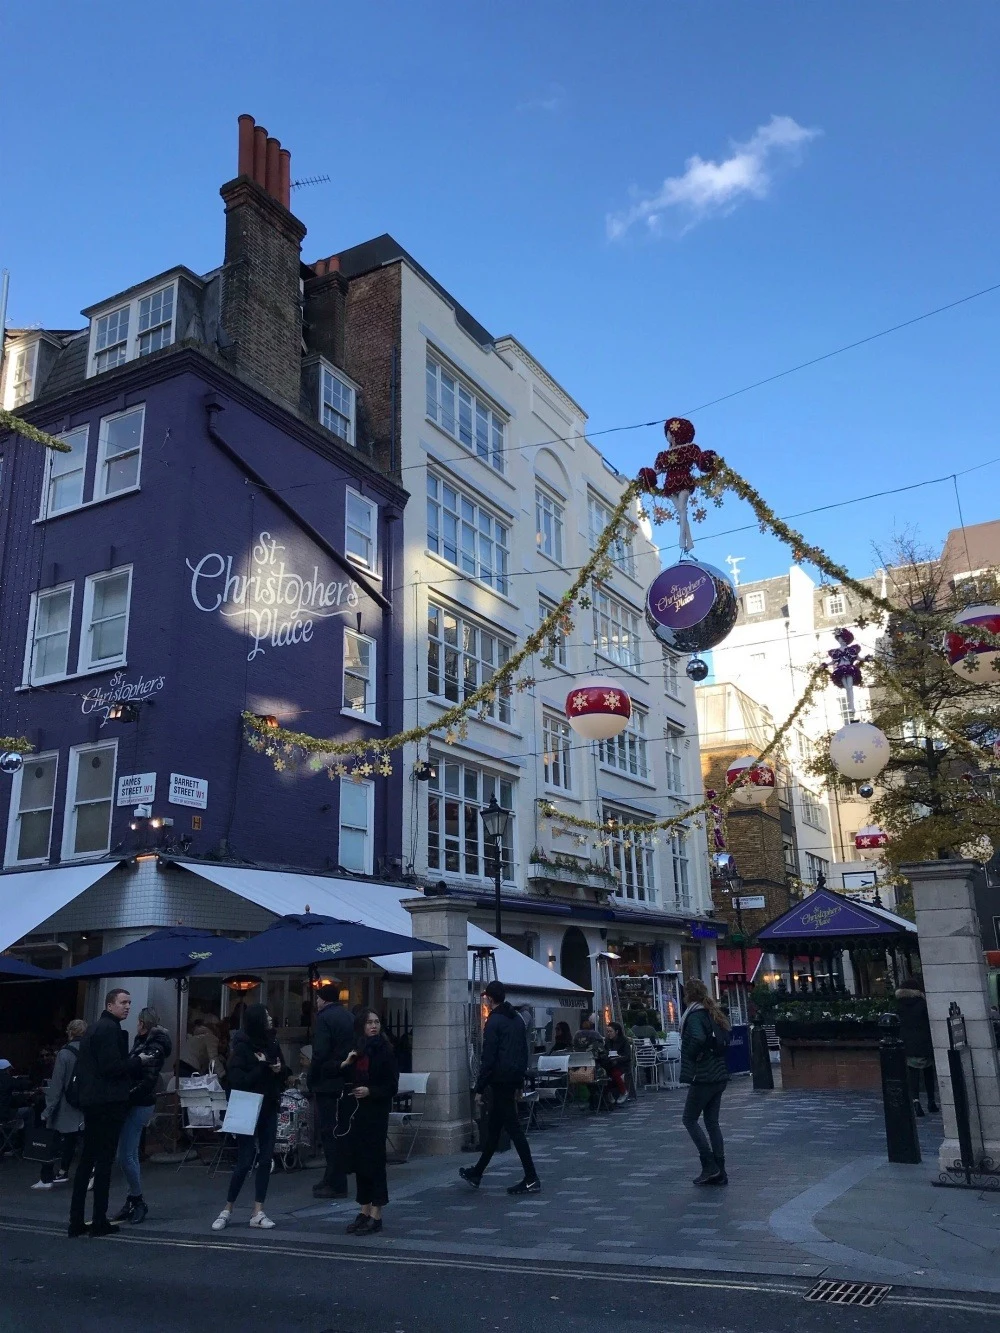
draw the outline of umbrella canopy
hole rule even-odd
[[[63,980],[68,974],[64,972],[59,972],[49,969],[42,969],[8,956],[0,955],[0,980]]]
[[[211,962],[214,956],[236,946],[236,942],[204,930],[191,927],[177,926],[162,929],[118,949],[98,956],[59,974],[60,979],[73,979],[89,977],[180,976],[191,972],[198,963]]]
[[[445,949],[443,945],[318,914],[293,914],[281,917],[265,931],[199,962],[193,970],[194,974],[216,974],[220,972],[253,972],[270,968],[317,967],[334,964],[341,960]]]

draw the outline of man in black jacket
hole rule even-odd
[[[502,1132],[506,1130],[519,1156],[524,1172],[523,1180],[507,1189],[508,1194],[514,1195],[540,1192],[541,1187],[527,1140],[518,1118],[516,1094],[524,1082],[529,1060],[527,1032],[523,1019],[506,1000],[505,988],[500,981],[492,981],[484,988],[484,998],[491,1011],[485,1027],[480,1072],[475,1089],[477,1096],[488,1095],[487,1135],[480,1158],[473,1168],[460,1168],[460,1176],[474,1188],[478,1188],[483,1174],[497,1148]]]
[[[308,1088],[316,1097],[320,1134],[326,1160],[324,1179],[313,1187],[313,1196],[319,1198],[339,1198],[347,1196],[347,1179],[343,1152],[350,1109],[344,1096],[346,1084],[343,1063],[354,1047],[354,1022],[351,1014],[339,1001],[339,988],[334,984],[326,984],[319,988],[316,997],[316,1018],[313,1030],[313,1051],[307,1079]]]
[[[96,1237],[118,1234],[120,1228],[108,1221],[107,1214],[111,1173],[121,1129],[127,1115],[130,1088],[151,1056],[129,1057],[128,1035],[121,1029],[121,1023],[128,1015],[131,1001],[129,991],[116,987],[107,994],[104,1011],[81,1041],[76,1070],[80,1104],[84,1117],[82,1156],[75,1174],[71,1202],[68,1235],[72,1238],[88,1233]],[[93,1219],[89,1228],[85,1225],[84,1214],[89,1181],[92,1173],[94,1177]]]

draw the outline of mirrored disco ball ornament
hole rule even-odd
[[[863,798],[868,799],[872,797],[874,793],[874,788],[872,784],[868,783],[862,783],[859,787],[859,795]]]
[[[591,741],[607,740],[619,734],[627,725],[633,711],[629,694],[610,678],[592,677],[580,681],[567,695],[565,705],[566,716],[572,728],[581,738]]]
[[[850,780],[864,782],[875,778],[885,767],[890,757],[890,748],[888,739],[878,727],[866,722],[850,722],[835,733],[830,742],[830,757],[834,767],[840,775]]]
[[[709,665],[702,658],[695,656],[690,658],[686,666],[685,671],[689,679],[696,683],[703,682],[707,677],[709,673]]]
[[[23,758],[21,754],[13,751],[0,752],[0,771],[9,776],[13,776],[20,771],[23,765]]]
[[[703,561],[689,559],[664,569],[649,586],[646,597],[646,620],[658,639],[669,648],[680,653],[697,653],[707,651],[722,642],[732,630],[738,616],[738,602],[734,586],[726,574]]]
[[[995,660],[1000,659],[1000,650],[976,638],[975,631],[978,627],[994,635],[1000,635],[1000,605],[975,605],[966,608],[956,616],[954,629],[945,635],[945,651],[949,664],[958,676],[970,684],[994,684],[1000,681],[1000,672],[993,664]]]

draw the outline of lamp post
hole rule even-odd
[[[488,806],[480,811],[484,829],[485,838],[493,844],[495,863],[495,935],[499,940],[501,933],[501,893],[502,871],[502,845],[512,816],[511,812],[500,807],[494,793]]]
[[[735,908],[740,947],[743,979],[747,982],[747,959],[746,942],[742,916],[742,903],[741,894],[743,883],[734,858],[726,852],[713,857],[716,866],[726,881],[732,902]]]

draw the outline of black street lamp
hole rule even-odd
[[[742,916],[742,895],[743,882],[734,859],[731,855],[723,853],[714,857],[716,867],[726,881],[732,904],[735,908],[741,956],[743,979],[747,982],[747,961],[746,940]]]
[[[500,807],[494,793],[488,806],[480,811],[486,840],[492,842],[494,848],[495,866],[495,935],[499,940],[501,933],[501,892],[502,870],[502,845],[513,813]]]

